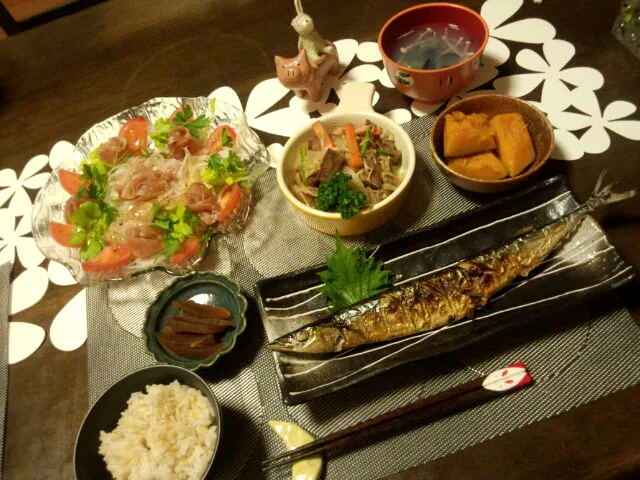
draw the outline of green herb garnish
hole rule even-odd
[[[210,156],[208,160],[208,167],[202,171],[202,180],[216,188],[222,187],[226,184],[232,184],[242,180],[247,176],[247,171],[240,156],[233,151],[228,151],[228,156],[225,157],[217,153]]]
[[[306,146],[302,146],[299,148],[300,164],[300,169],[299,169],[301,181],[305,186],[307,183],[307,177],[305,167],[304,165],[308,154],[308,150]]]
[[[99,152],[102,145],[103,144],[100,144],[90,152],[89,159],[89,163],[94,163],[103,162]]]
[[[183,241],[188,238],[193,237],[198,230],[200,225],[200,219],[196,214],[187,209],[183,203],[180,203],[170,210],[163,210],[158,203],[152,204],[153,221],[151,225],[161,230],[164,234],[164,255],[171,256],[179,250]]]
[[[193,115],[192,107],[188,105],[184,105],[180,111],[178,111],[173,119],[165,118],[160,118],[154,122],[154,132],[150,133],[149,137],[153,140],[156,147],[162,147],[167,145],[169,141],[169,134],[173,127],[178,126],[182,126],[188,129],[190,134],[196,138],[200,138],[203,130],[209,126],[210,120],[204,115],[200,115],[194,119],[190,120]]]
[[[171,120],[167,118],[160,118],[154,122],[154,132],[150,133],[149,136],[153,140],[156,147],[159,147],[167,145],[169,140],[169,134],[173,126]]]
[[[86,230],[80,227],[74,227],[73,232],[71,236],[69,241],[69,245],[83,245],[87,237],[87,233]]]
[[[393,287],[393,275],[391,271],[383,269],[383,262],[367,256],[362,250],[355,248],[349,248],[345,246],[338,233],[336,231],[336,251],[332,254],[324,257],[328,268],[317,273],[324,284],[319,291],[329,299],[329,305],[332,310],[339,310],[357,303]]]
[[[360,155],[364,155],[366,151],[371,140],[372,127],[370,125],[366,130],[364,138],[360,145]]]
[[[385,155],[389,156],[393,156],[394,152],[392,151],[386,150],[381,148],[377,148],[376,151],[377,154]]]
[[[358,213],[359,211],[366,202],[366,195],[361,191],[348,189],[347,186],[351,179],[350,175],[338,172],[335,172],[328,182],[320,183],[316,200],[316,204],[317,208],[323,211],[335,210],[341,214],[342,218],[350,218]]]
[[[80,250],[80,255],[82,260],[88,260],[94,257],[107,245],[104,236],[108,228],[117,215],[117,211],[100,199],[93,199],[82,203],[70,216],[71,223],[74,227],[74,233],[71,239],[71,244],[79,244],[85,241]]]
[[[83,160],[80,164],[81,174],[81,178],[87,183],[88,187],[81,187],[76,195],[82,197],[88,194],[91,199],[103,199],[107,196],[109,171],[114,167],[103,161],[98,154],[99,147],[92,151],[88,160]]]
[[[221,138],[221,143],[222,147],[233,147],[233,139],[228,135],[227,130],[224,126],[222,129]]]
[[[103,161],[99,154],[100,145],[89,154],[89,159],[85,159],[80,163],[81,177],[85,182],[76,193],[76,197],[86,199],[70,216],[70,223],[75,227],[69,243],[75,245],[82,244],[80,255],[82,260],[88,260],[96,256],[106,245],[104,236],[110,225],[117,216],[117,210],[108,204],[105,200],[107,196],[109,173],[113,166]]]
[[[201,131],[209,126],[209,120],[206,116],[202,114],[192,120],[189,119],[193,116],[192,108],[188,105],[184,105],[180,111],[175,116],[173,120],[173,126],[182,126],[188,129],[191,135],[196,138],[200,138]]]

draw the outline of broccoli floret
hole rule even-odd
[[[323,211],[335,210],[341,214],[342,218],[350,218],[358,213],[366,201],[366,196],[362,191],[348,189],[347,186],[351,179],[350,175],[338,172],[333,174],[329,181],[321,183],[318,190],[318,195],[316,199],[316,207]]]

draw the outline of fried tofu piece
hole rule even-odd
[[[492,127],[486,114],[482,113],[474,113],[467,115],[458,111],[454,111],[445,116],[444,139],[444,153],[445,157],[455,157],[469,155],[494,149],[496,146]]]
[[[528,167],[535,160],[535,153],[531,137],[529,133],[526,125],[521,115],[517,113],[507,113],[494,116],[491,120],[497,145],[497,149],[499,157],[506,167],[511,177],[516,176]]]
[[[506,167],[494,153],[490,152],[487,152],[465,157],[461,157],[453,159],[448,163],[448,167],[458,173],[471,178],[482,180],[497,180],[506,177],[508,174]]]

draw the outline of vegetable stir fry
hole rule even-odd
[[[328,130],[325,125],[318,121],[313,124],[314,137],[298,148],[298,164],[292,191],[297,198],[309,206],[323,211],[338,212],[344,218],[349,218],[381,201],[393,193],[402,181],[400,171],[402,164],[402,154],[396,147],[392,134],[367,121],[364,126],[357,127],[350,123]]]

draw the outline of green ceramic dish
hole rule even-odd
[[[158,362],[180,366],[194,371],[201,368],[213,365],[219,357],[228,353],[234,348],[237,337],[245,330],[246,324],[245,314],[247,307],[247,301],[240,292],[239,284],[223,274],[212,272],[201,272],[182,277],[177,280],[159,294],[156,300],[147,311],[146,319],[142,332],[147,352]],[[171,304],[175,300],[191,300],[201,303],[224,307],[232,313],[232,321],[235,327],[226,331],[221,339],[223,346],[219,352],[212,356],[205,359],[193,359],[176,355],[164,349],[157,340],[156,333],[164,327],[168,319],[179,314],[179,310]]]

